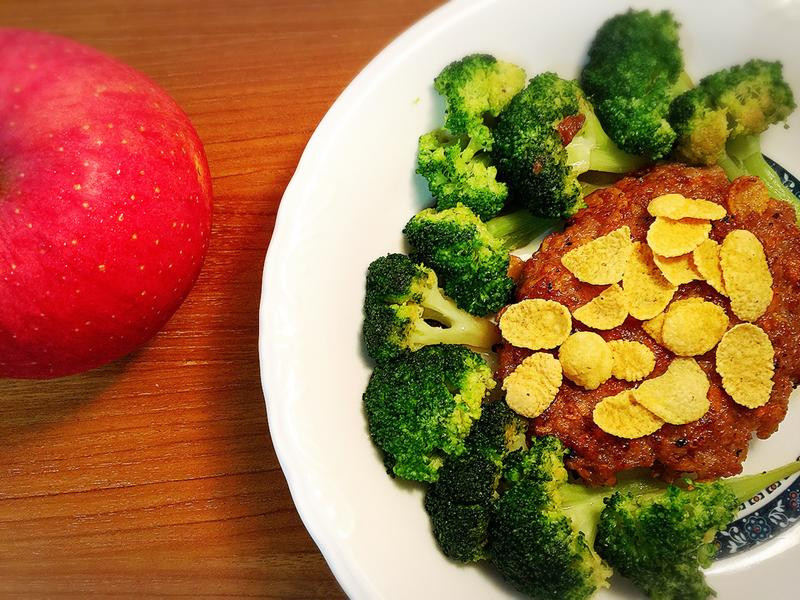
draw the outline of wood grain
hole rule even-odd
[[[215,190],[214,231],[204,270],[190,297],[163,331],[140,351],[112,365],[80,376],[45,382],[0,381],[0,597],[191,597],[333,598],[343,596],[297,515],[269,438],[258,370],[257,317],[262,266],[280,199],[310,134],[338,94],[367,61],[402,30],[438,4],[438,0],[259,1],[255,0],[38,1],[6,0],[0,3],[0,25],[46,30],[75,38],[112,54],[145,73],[167,90],[189,114],[206,146]]]

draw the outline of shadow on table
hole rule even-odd
[[[72,417],[81,407],[93,401],[122,376],[130,362],[134,360],[135,353],[105,366],[82,374],[46,380],[0,379],[0,435],[7,446]]]

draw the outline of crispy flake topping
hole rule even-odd
[[[578,332],[571,335],[561,346],[559,350],[559,360],[565,376],[574,383],[588,390],[592,390],[597,388],[611,377],[613,361],[611,350],[601,336],[592,332]]]
[[[725,287],[731,301],[731,309],[738,318],[745,321],[755,321],[763,315],[772,300],[773,295],[771,275],[762,244],[755,235],[746,230],[733,230],[725,237],[720,250],[720,261]]]
[[[540,352],[527,357],[503,382],[503,388],[506,392],[506,401],[509,407],[520,415],[530,418],[536,417],[543,413],[555,399],[562,382],[562,370],[559,361],[548,353]]]
[[[759,327],[749,323],[742,323],[734,327],[724,335],[716,350],[716,368],[722,379],[723,387],[735,402],[749,408],[756,408],[764,405],[769,401],[773,385],[774,365],[774,350],[768,335]]]
[[[550,349],[557,347],[565,340],[571,331],[572,321],[569,310],[561,304],[555,301],[540,299],[527,299],[507,307],[500,318],[499,324],[503,337],[513,345],[533,350]]]
[[[617,437],[632,439],[652,434],[664,424],[663,420],[635,401],[634,396],[631,390],[627,390],[615,395],[605,398],[595,406],[593,413],[593,420],[603,431]]]
[[[561,259],[562,264],[579,280],[586,283],[598,285],[609,285],[620,281],[624,273],[628,256],[631,251],[630,227],[623,226],[603,236],[599,237],[568,252]]]
[[[617,284],[612,284],[588,303],[580,307],[573,312],[573,317],[589,327],[600,330],[609,330],[622,325],[628,315],[627,303],[622,288]]]

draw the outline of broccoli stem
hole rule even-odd
[[[579,175],[588,171],[599,171],[611,173],[624,173],[638,169],[646,163],[646,158],[627,153],[619,148],[604,131],[593,109],[585,100],[580,100],[581,112],[585,118],[585,123],[579,132],[566,147],[567,153],[567,162]]]
[[[476,331],[467,326],[438,327],[430,325],[423,320],[414,324],[414,328],[409,334],[409,342],[413,345],[426,346],[440,344],[464,345],[483,350],[490,349],[494,342],[493,338],[485,331]],[[485,344],[480,344],[481,340],[485,341]]]
[[[796,461],[772,470],[752,475],[740,476],[722,481],[734,492],[740,502],[745,502],[770,485],[774,483],[790,476],[800,471],[800,461]]]
[[[583,532],[589,545],[593,546],[600,514],[605,506],[604,501],[615,492],[630,493],[636,497],[661,494],[667,485],[659,480],[632,478],[613,487],[590,487],[580,484],[566,484],[561,489],[561,505],[578,529]],[[735,477],[721,480],[733,491],[739,502],[745,502],[770,485],[800,471],[800,460],[769,471],[757,474]]]
[[[646,160],[642,157],[629,154],[617,147],[603,130],[599,129],[595,139],[595,147],[592,148],[589,160],[589,170],[599,171],[613,173],[625,173],[639,169],[646,163]]]
[[[559,220],[534,216],[527,208],[511,213],[494,218],[485,223],[490,234],[502,242],[506,249],[513,250],[524,246],[556,224]]]
[[[584,533],[588,546],[593,547],[600,515],[605,505],[605,500],[617,491],[629,492],[635,496],[661,493],[667,485],[662,482],[654,479],[642,479],[636,478],[621,482],[617,485],[612,487],[591,487],[581,484],[566,484],[560,489],[561,497],[561,506],[577,528]]]
[[[599,184],[592,182],[588,182],[580,181],[581,188],[584,198],[588,197],[592,193],[597,190],[609,186]]]
[[[800,200],[783,183],[781,178],[765,160],[761,151],[759,135],[743,135],[730,140],[726,147],[726,151],[720,159],[719,164],[724,170],[727,176],[731,180],[743,175],[754,175],[761,178],[767,188],[770,197],[790,203],[798,214],[798,220],[800,220]]]
[[[424,318],[438,321],[447,327],[435,327],[423,322],[416,325],[413,334],[415,340],[426,341],[435,343],[460,344],[480,349],[488,349],[500,341],[499,334],[496,326],[489,320],[471,315],[459,309],[452,300],[444,296],[438,288],[431,288],[425,296],[422,302]]]
[[[476,154],[482,151],[480,144],[474,139],[469,139],[469,140],[465,147],[462,142],[462,147],[461,156],[464,161],[468,161],[472,159]]]
[[[691,78],[687,72],[684,69],[679,76],[679,77],[673,86],[671,92],[672,97],[674,98],[683,93],[695,87]]]
[[[600,515],[605,506],[605,500],[617,491],[639,497],[652,496],[662,493],[666,487],[666,483],[653,479],[632,478],[613,487],[590,487],[580,484],[566,484],[560,490],[562,508],[572,521],[576,528],[583,532],[587,543],[590,547],[594,546]],[[723,480],[740,502],[745,502],[773,483],[790,476],[800,471],[800,460],[760,474],[737,477]]]

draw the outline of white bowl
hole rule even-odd
[[[265,266],[260,317],[261,371],[272,439],[300,515],[346,593],[352,598],[477,598],[513,596],[513,592],[485,568],[457,565],[444,558],[435,545],[422,504],[422,487],[389,479],[367,433],[360,399],[370,373],[360,340],[365,269],[375,257],[403,249],[401,229],[410,217],[430,201],[424,182],[414,174],[417,137],[442,122],[442,105],[432,88],[433,77],[449,62],[472,52],[487,52],[525,67],[529,76],[551,69],[566,77],[577,77],[587,46],[598,26],[608,17],[632,6],[672,9],[683,24],[681,32],[687,68],[694,78],[753,57],[783,60],[788,82],[800,93],[800,4],[791,1],[737,2],[684,0],[666,3],[576,0],[546,1],[452,1],[405,32],[370,63],[340,96],[314,133],[282,201]],[[793,598],[793,572],[800,559],[800,527],[791,529],[755,549],[718,562],[708,571],[709,581],[723,600],[750,597],[767,592]],[[778,433],[768,440],[754,442],[745,470],[755,471],[787,462],[800,454],[800,409],[794,407]],[[764,137],[764,150],[792,172],[800,174],[800,155],[794,152],[799,116],[794,114],[791,131],[776,128]],[[615,579],[613,591],[603,591],[597,598],[636,598],[631,587]]]

